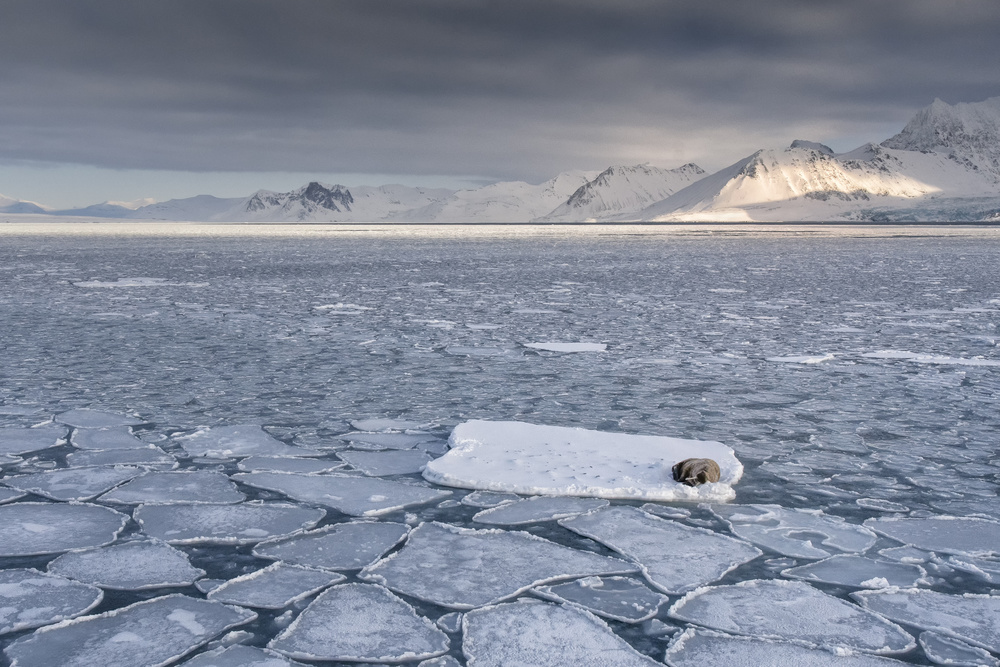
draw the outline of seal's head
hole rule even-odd
[[[705,458],[690,458],[679,462],[673,466],[672,471],[674,480],[689,486],[697,486],[709,482],[718,482],[720,478],[720,467],[714,460]]]

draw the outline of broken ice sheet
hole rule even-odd
[[[241,645],[236,645],[214,649],[201,653],[183,663],[185,667],[307,667],[302,663],[291,660],[275,652],[265,649]]]
[[[766,549],[795,558],[820,559],[841,553],[862,553],[875,544],[877,537],[872,531],[862,526],[851,524],[839,517],[824,514],[821,510],[806,510],[788,509],[775,505],[712,505],[711,510],[718,516],[729,523],[732,531],[738,536]]]
[[[126,426],[100,429],[96,428],[76,428],[70,438],[71,444],[79,449],[92,450],[139,449],[150,446],[133,435],[131,429]]]
[[[236,505],[185,504],[169,505],[142,505],[135,510],[134,517],[147,535],[174,544],[252,544],[271,538],[292,534],[315,526],[326,515],[323,510],[283,504],[250,502]]]
[[[632,573],[637,569],[633,564],[617,559],[565,547],[527,533],[492,529],[474,530],[434,522],[422,524],[412,530],[402,549],[367,567],[359,574],[359,578],[380,583],[395,591],[450,608],[464,610],[510,598],[532,587],[557,580],[589,575]]]
[[[257,571],[232,579],[210,591],[207,596],[208,599],[241,606],[271,609],[281,609],[330,585],[341,582],[345,579],[343,575],[295,565],[289,565],[278,562]]]
[[[603,499],[540,496],[505,504],[482,511],[473,516],[473,520],[480,523],[495,525],[517,525],[566,518],[585,513],[608,506],[609,502]]]
[[[926,575],[925,571],[917,565],[873,560],[862,556],[842,554],[804,565],[783,570],[781,574],[785,577],[855,587],[868,588],[909,587],[917,585],[918,581]]]
[[[76,409],[61,413],[55,416],[54,421],[78,428],[95,428],[99,429],[144,424],[142,420],[137,419],[116,413],[106,412],[84,408]]]
[[[54,554],[76,549],[106,545],[114,541],[129,520],[128,516],[104,507],[88,504],[18,502],[13,504],[0,506],[0,556],[20,556]]]
[[[67,465],[74,468],[97,466],[134,465],[148,469],[169,470],[177,467],[178,463],[173,457],[158,447],[148,446],[142,449],[114,450],[94,450],[69,453],[66,458]]]
[[[40,629],[10,644],[4,651],[16,667],[95,667],[151,667],[168,664],[189,653],[230,628],[250,622],[256,618],[256,614],[248,610],[175,594],[137,603],[98,615],[82,617]]]
[[[0,455],[9,455],[24,454],[45,449],[59,445],[67,435],[68,431],[64,426],[54,425],[47,425],[34,428],[20,428],[14,427],[0,428]]]
[[[149,472],[101,496],[100,502],[125,504],[222,503],[238,503],[246,499],[245,495],[238,491],[235,484],[223,473],[209,470],[186,471]]]
[[[0,504],[14,501],[27,495],[25,492],[19,491],[5,487],[0,487]]]
[[[706,529],[687,526],[675,521],[660,519],[633,507],[616,506],[589,514],[559,521],[560,525],[599,542],[639,563],[643,575],[655,587],[666,593],[682,593],[716,580],[740,565],[761,555],[761,551],[744,542]]]
[[[548,667],[651,667],[661,664],[640,653],[613,632],[605,623],[586,611],[571,607],[535,601],[519,601],[476,609],[465,614],[463,621],[463,652],[469,664],[478,667],[507,667],[511,665],[544,665]]]
[[[176,436],[175,439],[191,457],[221,458],[244,457],[253,455],[266,456],[307,456],[313,452],[307,449],[287,445],[271,436],[257,424],[242,424],[229,426],[218,426],[202,429],[190,435]]]
[[[97,467],[54,470],[24,475],[5,477],[3,482],[14,488],[60,501],[79,501],[88,500],[142,474],[143,470],[132,467]]]
[[[453,492],[379,479],[354,477],[342,475],[307,475],[284,473],[237,473],[231,478],[250,486],[278,492],[299,501],[324,505],[354,516],[376,516],[412,506],[425,504],[448,497]]]
[[[405,450],[414,448],[417,444],[439,440],[438,437],[430,434],[353,432],[338,436],[342,440],[348,441],[353,448],[357,449],[380,450],[390,449],[395,450]]]
[[[0,570],[0,635],[38,627],[78,616],[98,605],[103,600],[103,593],[99,588],[65,578],[31,569]]]
[[[448,637],[426,618],[419,616],[411,606],[382,587],[369,584],[346,584],[331,588],[319,595],[296,619],[290,626],[269,643],[268,647],[293,658],[309,660],[378,661],[413,661],[445,654],[450,646]]]
[[[654,592],[635,579],[624,577],[586,577],[575,581],[534,588],[533,593],[550,600],[575,604],[599,616],[628,623],[639,623],[655,616],[660,606],[668,600],[667,596]]]
[[[928,659],[935,664],[949,665],[957,667],[997,667],[1000,662],[983,649],[972,646],[962,641],[930,631],[926,631],[919,634],[918,641]]]
[[[968,517],[930,517],[924,518],[892,517],[867,519],[864,525],[881,534],[907,545],[930,551],[957,555],[986,556],[993,554],[1000,554],[1000,522]]]
[[[433,458],[423,451],[411,450],[403,450],[401,451],[342,451],[337,454],[338,457],[366,475],[373,476],[379,476],[418,473]]]
[[[186,586],[205,575],[205,571],[191,565],[186,554],[162,542],[146,540],[138,540],[95,549],[70,552],[62,555],[50,562],[47,568],[49,572],[109,589],[122,590],[142,590],[163,587]]]
[[[241,460],[238,464],[239,470],[246,472],[263,471],[301,473],[318,473],[327,472],[345,467],[343,462],[334,460],[282,457],[252,456]]]
[[[352,522],[333,525],[292,537],[261,543],[254,548],[253,554],[262,558],[333,570],[345,570],[360,569],[373,562],[398,543],[408,534],[409,528],[404,524],[385,522]]]
[[[901,628],[875,614],[821,592],[804,582],[775,580],[748,580],[734,585],[706,587],[688,594],[669,609],[670,617],[730,633],[770,639],[798,642],[813,646],[885,654],[903,653],[915,647],[914,639]]]

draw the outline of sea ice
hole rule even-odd
[[[0,635],[38,627],[78,616],[90,610],[102,601],[103,593],[99,588],[31,569],[0,570]]]
[[[238,464],[239,471],[248,472],[263,471],[276,472],[309,473],[319,473],[332,471],[345,466],[339,461],[301,458],[252,456],[241,460]]]
[[[164,587],[187,586],[205,575],[205,571],[191,565],[185,553],[161,542],[145,540],[137,540],[95,549],[69,552],[58,557],[48,564],[48,572],[109,589],[122,590],[140,590]]]
[[[304,663],[291,660],[275,652],[265,649],[241,645],[236,645],[214,649],[201,653],[183,663],[185,667],[307,667]]]
[[[184,504],[174,505],[142,505],[135,510],[134,517],[147,535],[174,544],[253,544],[267,539],[291,534],[314,527],[326,514],[323,510],[283,504],[269,503],[265,504],[252,502],[235,505]]]
[[[463,497],[460,502],[461,504],[474,507],[487,508],[496,507],[500,505],[521,500],[520,495],[477,490],[470,493]]]
[[[405,450],[414,448],[417,444],[438,440],[437,436],[429,434],[368,432],[353,432],[338,436],[338,439],[348,441],[353,449],[378,450],[390,449],[395,450]]]
[[[948,636],[955,637],[995,653],[1000,653],[1000,596],[976,595],[952,595],[921,589],[896,590],[892,589],[885,591],[865,591],[850,594],[865,607],[892,620],[922,629],[935,631]]]
[[[848,523],[841,518],[824,514],[821,510],[788,509],[775,505],[713,505],[711,509],[715,514],[729,523],[732,531],[738,536],[762,547],[793,558],[822,559],[840,553],[862,553],[875,544],[877,536],[865,527]]]
[[[742,475],[743,467],[729,447],[717,442],[611,433],[574,428],[536,425],[518,422],[476,421],[463,422],[454,428],[449,441],[451,449],[447,454],[427,464],[422,475],[430,481],[448,486],[535,495],[580,496],[668,501],[673,500],[728,500],[735,496],[732,486]],[[671,468],[675,463],[690,457],[708,457],[717,461],[721,469],[721,482],[691,487],[673,481]]]
[[[602,352],[606,350],[606,344],[600,343],[589,343],[577,342],[573,343],[557,342],[539,342],[535,343],[524,343],[525,347],[547,351],[567,353],[584,352]]]
[[[516,525],[567,518],[599,509],[608,506],[608,501],[603,499],[537,496],[532,498],[504,504],[500,506],[484,510],[473,516],[473,521],[494,525]]]
[[[973,574],[983,578],[988,582],[994,584],[1000,584],[1000,558],[995,557],[985,558],[966,556],[956,556],[952,555],[947,560],[947,565],[955,569]]]
[[[461,625],[464,614],[460,612],[449,612],[449,613],[442,615],[436,622],[437,627],[448,633],[455,633],[461,631]]]
[[[229,426],[217,426],[199,430],[189,435],[175,437],[175,439],[191,457],[221,458],[244,457],[253,455],[266,456],[307,456],[312,453],[310,450],[287,445],[271,436],[257,424],[242,424]]]
[[[821,356],[811,355],[783,356],[769,357],[765,360],[772,362],[785,363],[814,364],[835,360],[835,355],[829,353]]]
[[[18,502],[13,504],[0,506],[0,556],[20,556],[54,554],[72,550],[106,545],[114,541],[129,520],[128,516],[104,507],[88,504]]]
[[[1000,554],[1000,522],[977,518],[965,517],[942,517],[915,518],[905,517],[875,518],[865,521],[864,525],[885,536],[908,545],[929,551],[958,555],[987,556],[993,554]]]
[[[0,487],[0,504],[14,501],[27,495],[25,492],[17,491],[17,490],[4,487]]]
[[[660,606],[669,599],[665,596],[653,591],[635,579],[624,577],[599,577],[593,576],[559,584],[538,587],[532,590],[535,594],[550,600],[578,605],[599,616],[628,623],[639,623],[655,616]]]
[[[245,495],[238,491],[234,483],[223,473],[209,470],[202,470],[186,471],[149,472],[101,496],[100,502],[127,504],[137,504],[212,503],[238,503],[246,499]]]
[[[903,653],[915,647],[914,639],[901,628],[875,614],[821,592],[804,582],[775,580],[749,580],[733,585],[702,588],[686,595],[669,609],[669,615],[673,618],[729,633],[796,642],[835,650],[842,649],[883,654]]]
[[[54,421],[78,428],[93,428],[100,429],[143,424],[142,420],[137,419],[116,413],[106,412],[84,408],[82,409],[75,409],[56,415]]]
[[[256,618],[256,614],[248,610],[176,594],[140,602],[102,614],[78,618],[43,628],[10,644],[5,650],[13,667],[95,667],[152,667],[169,664],[194,650],[230,628],[250,622]]]
[[[463,667],[453,656],[446,655],[441,656],[422,661],[416,667]]]
[[[804,565],[783,570],[780,574],[790,578],[864,588],[911,587],[917,585],[918,581],[926,575],[925,571],[917,565],[873,560],[862,556],[842,554]]]
[[[444,654],[450,647],[448,637],[426,618],[419,616],[411,606],[382,587],[369,584],[346,584],[331,588],[318,596],[296,619],[292,624],[269,643],[268,647],[293,658],[312,660],[335,660],[369,662],[384,661],[395,662],[420,660]]]
[[[410,530],[405,524],[366,521],[337,524],[295,536],[258,544],[252,552],[257,557],[302,565],[335,570],[345,570],[360,569],[371,563],[401,541]]]
[[[250,486],[279,492],[302,502],[321,504],[354,516],[376,516],[412,506],[424,504],[450,496],[452,492],[379,479],[355,477],[340,475],[302,475],[298,474],[258,472],[234,474],[232,478]]]
[[[230,580],[209,592],[206,598],[225,603],[248,607],[271,609],[281,609],[320,590],[345,579],[344,575],[278,562],[259,570]]]
[[[418,473],[433,458],[423,451],[413,450],[403,450],[401,451],[342,451],[337,454],[338,457],[366,475],[377,476]]]
[[[926,631],[919,634],[918,641],[928,659],[935,664],[948,665],[955,667],[997,667],[1000,662],[983,649],[972,646],[962,641],[930,631]]]
[[[34,428],[18,428],[14,427],[0,428],[0,454],[9,455],[24,454],[41,450],[56,446],[62,443],[66,436],[68,431],[65,427],[56,425],[47,425]]]
[[[131,430],[127,425],[107,428],[77,428],[71,436],[70,443],[77,448],[88,450],[141,449],[150,446],[133,435]]]
[[[132,467],[98,467],[54,470],[24,475],[5,477],[3,482],[14,488],[60,501],[81,501],[91,499],[143,473],[143,470]]]
[[[1000,361],[980,358],[963,358],[903,351],[887,350],[877,351],[861,355],[867,358],[904,360],[927,364],[974,366],[1000,366]]]
[[[855,503],[862,508],[884,512],[897,513],[906,513],[911,510],[904,505],[886,500],[873,498],[860,498],[855,500]]]
[[[402,549],[365,568],[358,578],[380,583],[395,591],[450,608],[464,610],[510,598],[532,587],[557,580],[589,575],[632,573],[637,569],[633,564],[617,559],[568,548],[527,533],[493,529],[473,530],[434,522],[422,524],[411,531]]]
[[[423,428],[433,425],[425,422],[418,422],[399,419],[379,418],[371,418],[367,419],[351,420],[350,425],[354,428],[359,431],[377,432],[382,431],[395,431],[414,430]]]
[[[111,466],[118,465],[134,465],[149,469],[167,470],[176,468],[178,464],[174,458],[158,447],[148,446],[143,449],[115,450],[96,450],[73,452],[67,455],[66,462],[71,467]]]
[[[463,652],[469,664],[478,667],[509,667],[513,665],[543,665],[547,667],[651,667],[661,664],[640,653],[611,631],[605,623],[584,610],[537,601],[519,601],[480,608],[465,614],[463,621]]]
[[[660,519],[633,507],[616,506],[589,514],[559,521],[561,525],[584,536],[592,538],[638,563],[645,578],[655,587],[667,593],[683,593],[718,579],[731,570],[761,555],[761,551],[742,541],[706,529],[687,526],[676,521]]]

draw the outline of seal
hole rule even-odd
[[[720,478],[720,467],[714,460],[705,458],[689,458],[675,464],[672,468],[673,477],[675,481],[690,486],[695,486],[710,482],[718,482]]]

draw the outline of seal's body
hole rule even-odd
[[[673,466],[672,471],[674,480],[689,486],[695,486],[710,482],[718,482],[720,478],[720,467],[714,460],[705,458],[690,458],[679,462]]]

